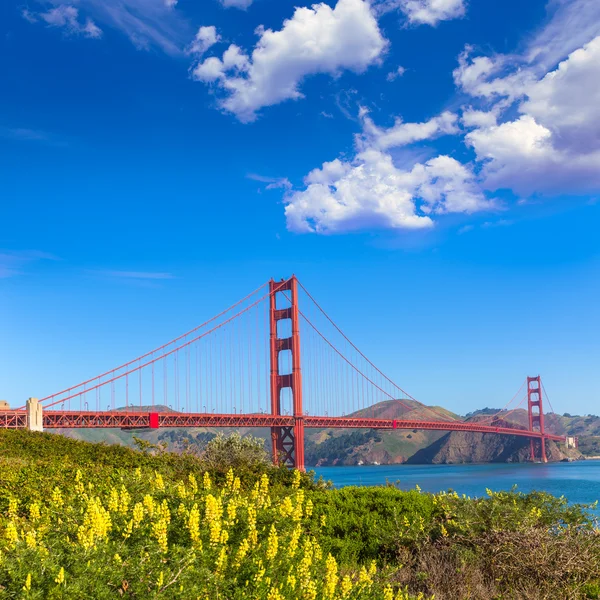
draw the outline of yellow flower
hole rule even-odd
[[[210,476],[207,471],[206,473],[205,471],[203,478],[203,488],[206,490],[210,490],[212,486],[212,484]]]
[[[27,531],[25,538],[26,544],[28,548],[35,548],[36,546],[36,533],[32,531],[28,532]]]
[[[122,563],[122,559],[118,553],[116,553],[113,558],[117,563]]]
[[[194,495],[196,494],[198,490],[198,486],[197,481],[193,474],[190,473],[188,477],[188,481],[189,481],[192,493]]]
[[[167,553],[168,549],[168,525],[165,519],[161,518],[156,522],[152,524],[152,534],[156,539],[160,549],[163,553]]]
[[[322,514],[320,518],[320,525],[323,529],[326,525],[326,515],[324,514]]]
[[[181,499],[185,499],[187,496],[187,490],[184,483],[180,481],[177,485],[177,493],[178,495]]]
[[[234,566],[239,567],[242,563],[248,552],[250,545],[249,541],[246,537],[241,543],[238,550],[234,564]]]
[[[290,497],[285,497],[281,503],[279,507],[279,511],[282,517],[289,517],[294,512],[294,508]]]
[[[155,508],[155,504],[153,498],[149,495],[145,495],[143,501],[143,503],[149,515],[152,516],[154,513]]]
[[[296,584],[296,578],[294,575],[290,574],[289,574],[287,578],[287,585],[293,590],[295,590]]]
[[[144,515],[144,508],[142,504],[138,502],[134,505],[133,514],[133,522],[136,527],[142,522]]]
[[[313,512],[313,504],[311,500],[310,499],[306,502],[305,511],[306,517],[311,517]]]
[[[164,574],[162,570],[160,573],[156,584],[158,588],[162,588],[162,587],[164,583]]]
[[[131,499],[131,497],[124,485],[121,488],[119,499],[119,512],[124,515],[128,513],[129,506]]]
[[[226,484],[227,488],[232,489],[233,485],[234,477],[233,469],[231,468],[227,471],[226,478]]]
[[[28,573],[25,583],[23,587],[23,591],[28,592],[31,590],[31,573]]]
[[[394,600],[393,596],[393,592],[392,588],[389,585],[384,588],[384,591],[383,600]]]
[[[18,505],[18,500],[15,498],[10,498],[9,503],[8,512],[8,516],[12,519],[16,518],[17,517]]]
[[[292,488],[294,489],[298,489],[300,485],[301,479],[301,474],[299,470],[295,470],[293,476]]]
[[[222,574],[223,571],[226,565],[227,559],[227,549],[224,545],[220,551],[215,564],[215,570],[217,574]]]
[[[154,488],[161,491],[165,489],[164,482],[163,478],[161,474],[155,471]]]
[[[345,598],[349,596],[352,590],[353,585],[351,580],[349,576],[346,575],[342,580],[341,585],[341,590],[342,598]]]
[[[338,568],[337,563],[334,557],[330,553],[326,560],[326,566],[324,588],[325,596],[329,598],[333,598],[335,594],[336,589],[339,577],[338,576]]]
[[[62,494],[60,488],[56,487],[53,490],[51,498],[52,502],[52,504],[56,505],[58,507],[62,507],[64,503],[62,496]]]
[[[277,588],[273,587],[271,587],[267,596],[267,600],[284,600],[284,598]]]
[[[190,533],[190,537],[194,546],[201,548],[202,544],[200,537],[200,512],[197,504],[195,503],[190,511],[188,519],[188,528]]]
[[[268,538],[267,545],[266,556],[267,560],[273,560],[277,554],[278,548],[278,538],[276,528],[272,523]]]
[[[294,556],[297,550],[300,537],[301,533],[301,526],[297,525],[292,533],[289,543],[287,546],[287,554],[292,557]]]
[[[18,534],[17,529],[14,523],[10,522],[6,525],[5,533],[6,539],[12,544],[16,544],[19,538]]]
[[[55,579],[55,583],[59,584],[59,585],[64,583],[65,579],[65,572],[63,567],[61,567],[59,572],[56,578]]]
[[[31,520],[34,521],[38,520],[41,516],[40,511],[40,507],[38,503],[37,502],[33,502],[30,506],[29,508],[29,512]]]

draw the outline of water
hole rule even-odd
[[[488,487],[494,491],[509,490],[516,484],[518,491],[525,492],[536,491],[545,491],[557,496],[565,496],[570,502],[577,503],[590,504],[600,499],[600,459],[567,463],[532,464],[430,465],[408,465],[329,467],[314,468],[317,474],[330,481],[337,487],[352,485],[366,486],[383,485],[388,481],[396,484],[402,489],[413,489],[417,485],[424,491],[434,493],[451,489],[462,495],[472,496],[484,496]]]

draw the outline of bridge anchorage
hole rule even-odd
[[[0,428],[53,429],[86,428],[156,429],[173,427],[204,428],[260,428],[270,431],[273,462],[304,470],[304,436],[306,428],[404,429],[409,430],[465,431],[519,436],[529,438],[531,461],[547,462],[547,441],[552,440],[576,447],[577,440],[546,431],[543,393],[548,400],[540,376],[527,378],[514,398],[496,415],[468,421],[456,419],[439,409],[422,404],[393,382],[356,347],[293,275],[282,281],[271,280],[211,319],[152,351],[79,384],[38,400],[32,398],[17,411],[0,402]],[[504,419],[526,401],[528,409],[528,427],[510,424]],[[525,386],[524,397],[516,403]]]

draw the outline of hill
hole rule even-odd
[[[440,462],[518,462],[529,459],[529,442],[525,439],[484,434],[414,430],[379,430],[307,429],[306,434],[306,466],[328,466],[339,465],[421,463]],[[199,450],[219,431],[230,431],[208,428],[163,428],[156,430],[123,431],[119,430],[57,430],[66,436],[85,441],[102,441],[134,447],[134,435],[154,444],[162,443],[172,450],[179,451],[191,447]],[[558,434],[580,437],[580,452],[585,456],[600,456],[600,417],[592,415],[580,416],[567,414],[561,415],[551,413],[546,416],[546,428]],[[393,419],[411,418],[422,420],[444,417],[450,420],[461,417],[440,407],[428,408],[410,400],[404,401],[391,400],[379,403],[367,409],[357,411],[347,416]],[[518,410],[498,414],[508,426],[526,427],[528,421],[527,410]],[[466,415],[469,420],[477,420],[499,413],[499,409],[485,408]],[[269,429],[239,429],[242,435],[250,434],[269,440]],[[550,443],[549,448],[553,460],[563,460],[567,455]],[[172,409],[158,406],[153,409],[167,411]],[[578,453],[569,453],[568,457],[578,457]],[[151,407],[141,407],[147,411]]]

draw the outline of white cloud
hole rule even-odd
[[[555,69],[539,80],[531,83],[524,90],[525,98],[518,107],[521,117],[497,125],[481,123],[479,127],[467,134],[466,141],[474,149],[478,159],[484,163],[485,186],[491,189],[506,187],[525,194],[537,191],[552,193],[579,192],[600,189],[600,36],[574,52]]]
[[[177,9],[175,0],[74,0],[74,7],[59,0],[48,0],[55,6],[45,13],[37,13],[27,9],[22,12],[23,17],[30,22],[42,21],[54,25],[75,28],[71,31],[90,37],[99,37],[101,29],[112,28],[124,33],[139,50],[148,50],[158,48],[171,55],[179,55],[183,53],[183,49],[193,34],[188,23]],[[77,11],[79,17],[73,24],[73,10]],[[39,0],[39,4],[47,4]]]
[[[441,155],[422,164],[418,162],[410,171],[396,168],[389,154],[372,149],[360,153],[352,163],[336,159],[311,172],[305,179],[306,189],[288,195],[285,211],[288,228],[294,232],[335,233],[376,228],[415,229],[431,228],[434,223],[431,215],[452,212],[476,212],[490,207],[477,186],[472,172],[453,158]]]
[[[471,107],[470,107],[463,110],[461,121],[465,128],[469,128],[478,127],[476,128],[485,127],[490,127],[496,125],[498,116],[495,110],[485,111],[475,110]]]
[[[226,95],[220,102],[221,108],[236,115],[241,121],[248,122],[254,120],[259,109],[291,99],[298,99],[304,97],[298,87],[304,78],[310,75],[321,73],[337,76],[345,69],[361,73],[378,60],[387,47],[387,42],[382,35],[368,2],[364,0],[339,0],[333,9],[325,3],[295,9],[293,17],[285,21],[281,30],[275,31],[268,29],[260,32],[260,38],[250,56],[235,45],[231,45],[221,58],[211,57],[200,63],[193,69],[192,76],[197,80],[217,85]]]
[[[435,27],[439,22],[463,17],[466,12],[465,0],[380,0],[379,5],[379,10],[386,11],[397,9],[401,10],[406,16],[409,23],[415,25],[427,24]]]
[[[222,5],[226,8],[233,7],[245,10],[252,4],[253,0],[221,0]]]
[[[401,77],[405,74],[406,70],[403,66],[398,66],[395,70],[388,73],[386,79],[389,82],[395,81],[397,78]]]
[[[363,134],[357,137],[358,155],[351,161],[335,159],[310,172],[304,179],[305,189],[287,194],[285,210],[288,228],[297,232],[332,233],[374,228],[419,229],[433,227],[433,216],[445,213],[469,213],[492,208],[493,202],[488,201],[480,190],[474,174],[469,167],[446,155],[440,155],[422,163],[418,162],[407,168],[398,168],[387,150],[431,138],[444,133],[455,133],[457,116],[448,112],[423,123],[405,123],[398,119],[392,127],[386,130],[376,127],[363,108],[360,115],[363,123]]]
[[[75,35],[80,35],[91,38],[100,38],[102,35],[102,30],[96,25],[92,19],[88,18],[84,21],[80,21],[79,16],[79,9],[71,5],[61,4],[44,12],[37,13],[27,10],[22,11],[22,16],[28,21],[32,23],[39,21],[43,21],[48,25],[54,27],[63,28],[68,34]]]
[[[288,190],[292,188],[292,185],[288,178],[277,178],[259,175],[258,174],[250,173],[246,177],[252,180],[267,184],[265,189],[269,190],[278,189],[284,189]]]
[[[406,123],[397,117],[393,126],[387,129],[382,129],[376,126],[363,109],[360,115],[363,123],[363,133],[359,140],[359,147],[372,147],[382,150],[386,150],[393,147],[398,147],[436,137],[440,135],[459,133],[456,126],[457,116],[450,112],[446,112],[425,122],[419,123]]]
[[[193,41],[187,49],[187,53],[201,56],[214,45],[218,43],[221,39],[214,26],[200,26]]]

